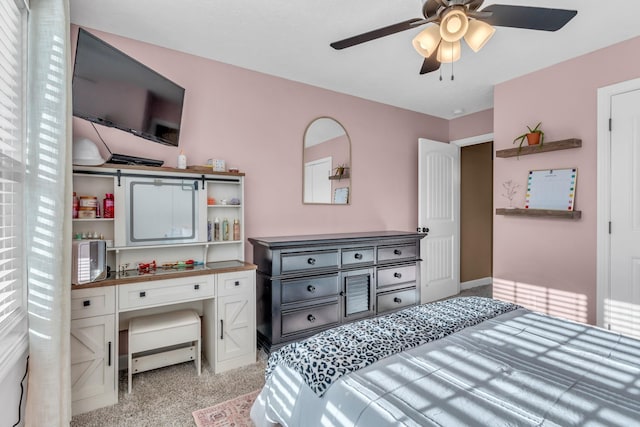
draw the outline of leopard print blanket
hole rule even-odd
[[[278,364],[285,364],[298,372],[309,386],[320,397],[342,376],[372,364],[377,361],[392,355],[444,337],[467,327],[472,326],[520,307],[514,304],[481,297],[459,297],[443,301],[416,306],[386,315],[354,322],[321,332],[307,339],[289,344],[270,355],[265,375],[267,380]]]

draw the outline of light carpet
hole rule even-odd
[[[194,411],[192,415],[198,427],[253,427],[254,425],[249,417],[251,408],[260,390],[256,390],[252,392],[204,409]]]

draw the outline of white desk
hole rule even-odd
[[[73,288],[72,292],[71,311],[71,361],[72,407],[74,415],[118,402],[118,368],[126,369],[126,339],[116,339],[121,335],[126,338],[126,329],[130,318],[142,315],[170,311],[186,307],[195,308],[202,315],[202,339],[204,355],[214,374],[256,362],[255,265],[233,261],[213,264],[196,271],[183,271],[173,274],[167,274],[125,277]],[[119,342],[125,343],[122,349]]]

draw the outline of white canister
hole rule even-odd
[[[184,151],[181,151],[178,157],[177,162],[177,168],[180,169],[186,169],[187,167],[187,162],[186,157],[183,152]]]

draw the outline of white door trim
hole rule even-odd
[[[486,133],[488,134],[479,135],[461,139],[450,141],[450,143],[461,147],[469,146],[489,142],[494,140],[494,133]]]
[[[596,302],[597,314],[597,326],[604,327],[604,301],[608,294],[610,271],[610,246],[609,223],[611,216],[610,182],[611,178],[610,173],[610,139],[609,122],[611,110],[611,96],[640,89],[640,78],[603,87],[598,89],[597,94],[597,266]]]

